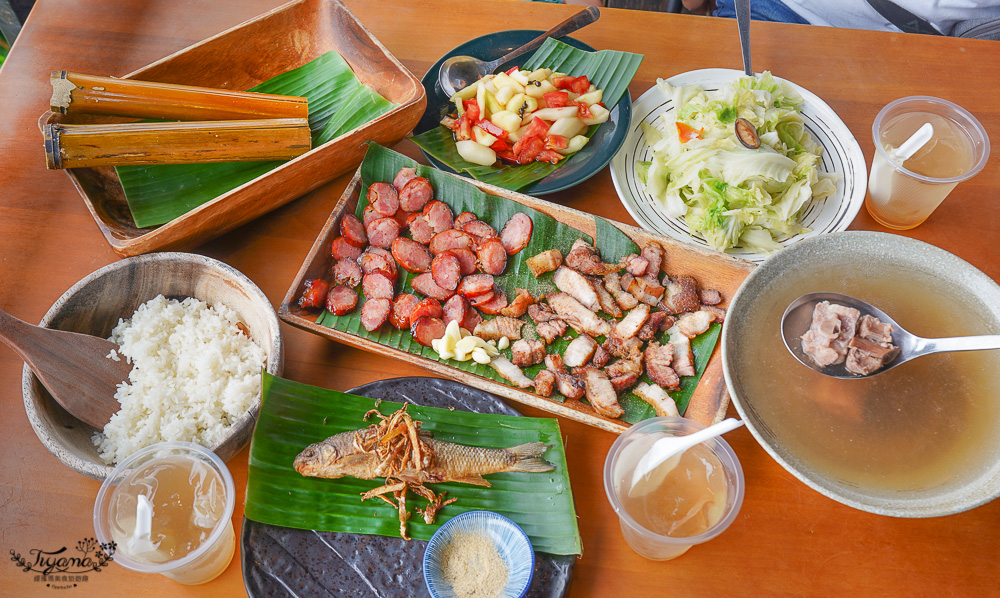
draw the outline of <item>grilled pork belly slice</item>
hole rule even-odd
[[[574,242],[570,252],[566,255],[565,262],[567,266],[583,274],[601,276],[605,275],[611,272],[615,272],[621,269],[620,265],[604,263],[601,259],[600,255],[594,247],[581,239],[579,239]]]
[[[601,278],[588,276],[587,278],[595,292],[598,298],[600,309],[609,315],[617,319],[623,317],[623,311],[610,293],[605,287]]]
[[[650,309],[647,304],[641,303],[633,309],[616,325],[612,334],[619,339],[626,340],[635,336],[646,322],[650,314]]]
[[[521,370],[502,355],[493,358],[490,364],[497,372],[504,379],[521,388],[527,388],[533,385],[532,379],[527,378]]]
[[[513,364],[520,367],[527,367],[541,363],[545,355],[545,348],[541,341],[533,339],[519,339],[513,343],[511,347],[512,359]]]
[[[650,313],[650,315],[646,322],[637,332],[636,337],[643,341],[649,341],[654,340],[656,336],[663,328],[662,326],[667,319],[672,317],[661,311]]]
[[[586,395],[590,403],[599,414],[611,418],[617,418],[624,414],[624,411],[618,402],[617,394],[606,372],[597,368],[591,368],[586,371],[585,381]]]
[[[674,314],[697,310],[701,304],[697,289],[697,283],[694,278],[686,275],[679,275],[675,277],[665,277],[664,282],[666,292],[660,306],[666,312]]]
[[[592,311],[568,294],[563,292],[548,294],[546,298],[550,306],[571,326],[580,333],[585,333],[593,337],[600,336],[606,336],[610,333],[611,328],[608,322],[600,318]]]
[[[603,276],[604,286],[613,297],[618,305],[623,309],[632,309],[638,304],[638,300],[623,289],[622,285],[621,274],[614,272]]]
[[[675,402],[662,387],[645,383],[640,383],[635,389],[635,394],[654,408],[657,416],[668,416],[679,417],[679,413]]]
[[[655,341],[651,341],[644,352],[644,360],[647,376],[657,384],[672,390],[678,389],[680,383],[679,374],[670,366],[674,359],[674,346],[669,343],[662,345]]]
[[[589,310],[596,312],[600,306],[599,299],[596,292],[587,278],[575,270],[564,266],[557,269],[553,277],[553,282],[559,290],[570,295]]]
[[[567,323],[563,320],[557,319],[553,319],[548,321],[542,322],[536,325],[536,333],[544,340],[546,344],[550,344],[565,333],[567,328]]]
[[[534,388],[536,393],[544,397],[550,397],[553,391],[556,378],[554,373],[546,369],[541,369],[535,377],[534,382]]]
[[[673,348],[673,358],[672,367],[679,376],[694,376],[696,372],[694,365],[693,354],[690,343],[690,339],[684,335],[674,326],[667,331],[669,335],[669,341]]]
[[[679,331],[690,339],[694,338],[700,334],[706,332],[716,317],[710,312],[702,310],[687,312],[681,315],[677,321],[676,326]]]
[[[474,335],[486,340],[498,340],[504,336],[512,340],[521,339],[521,329],[524,324],[520,319],[503,316],[498,316],[490,320],[484,320],[477,325],[474,330]]]
[[[560,267],[563,261],[563,257],[560,251],[556,249],[549,249],[527,259],[526,262],[529,269],[536,279],[544,273],[555,270]]]
[[[582,334],[570,342],[563,354],[563,361],[567,367],[573,368],[583,366],[590,360],[596,349],[597,343],[590,337],[585,334]]]

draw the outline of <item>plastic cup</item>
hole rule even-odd
[[[632,426],[615,441],[610,450],[604,465],[604,485],[609,500],[619,519],[624,538],[631,548],[643,557],[653,560],[668,560],[678,557],[695,545],[703,543],[716,537],[728,528],[738,513],[744,498],[744,475],[738,459],[729,444],[721,437],[711,439],[698,446],[707,448],[722,464],[726,482],[726,499],[721,515],[716,523],[698,535],[688,536],[670,536],[644,527],[623,506],[622,495],[629,492],[633,472],[638,461],[658,439],[667,436],[683,436],[705,428],[703,424],[681,417],[655,417]],[[666,501],[673,500],[672,496],[659,496]]]
[[[208,582],[220,575],[230,565],[235,549],[235,536],[232,519],[235,502],[235,489],[233,479],[227,467],[213,452],[195,443],[174,441],[160,443],[141,449],[119,464],[105,480],[98,493],[93,514],[95,531],[100,543],[117,542],[112,558],[119,564],[130,569],[146,573],[158,573],[180,583],[192,585]],[[116,508],[126,515],[138,518],[133,501],[126,498],[125,488],[136,488],[132,483],[141,478],[142,493],[152,504],[152,543],[161,547],[174,539],[160,536],[167,529],[157,525],[157,508],[165,513],[164,496],[156,497],[157,491],[172,492],[158,476],[164,476],[165,463],[176,467],[181,463],[207,474],[195,479],[206,480],[201,489],[211,485],[214,491],[224,491],[224,506],[218,519],[205,515],[205,502],[190,506],[191,513],[180,518],[194,523],[205,537],[196,547],[190,538],[177,539],[182,543],[190,543],[191,551],[173,560],[153,552],[150,541],[122,535],[120,524],[113,531],[112,504],[129,504],[129,509]],[[195,493],[195,501],[207,495]]]
[[[990,143],[985,129],[975,117],[963,108],[947,100],[926,96],[912,96],[899,99],[886,105],[878,114],[872,127],[875,150],[869,180],[866,208],[874,219],[886,227],[898,230],[911,229],[923,223],[943,201],[957,184],[974,176],[986,165],[990,152]],[[945,120],[942,124],[953,124],[952,130],[967,141],[972,151],[970,167],[956,176],[939,178],[914,172],[889,155],[882,139],[886,128],[908,113],[930,114]],[[943,133],[936,126],[935,136],[930,144]],[[899,139],[896,146],[906,139]],[[922,123],[915,123],[914,129]]]

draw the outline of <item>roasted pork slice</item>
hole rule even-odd
[[[504,379],[521,388],[527,388],[533,385],[532,379],[527,378],[521,370],[504,356],[500,356],[493,358],[490,364],[497,372]]]
[[[603,367],[607,364],[611,357],[610,353],[607,352],[602,345],[597,345],[593,356],[591,360],[595,367]]]
[[[521,329],[524,323],[521,319],[499,316],[492,319],[482,321],[475,327],[474,334],[479,337],[485,340],[498,340],[503,337],[513,340],[521,339]]]
[[[640,276],[644,275],[650,262],[644,257],[637,254],[631,254],[621,259],[620,263],[628,272],[634,276]]]
[[[692,339],[701,334],[707,331],[711,324],[715,320],[715,316],[711,312],[700,310],[685,313],[680,316],[676,323],[677,329],[687,337]]]
[[[587,276],[588,279],[597,295],[600,307],[602,311],[616,319],[623,317],[623,311],[610,293],[605,287],[601,278],[597,277]]]
[[[617,394],[606,372],[597,368],[591,368],[586,373],[585,382],[586,395],[590,403],[598,413],[606,417],[617,418],[624,414],[624,409],[618,404]]]
[[[602,276],[611,272],[615,272],[621,269],[620,265],[604,263],[601,259],[600,255],[594,247],[581,239],[579,239],[574,242],[570,252],[566,255],[565,261],[566,265],[575,270],[584,274],[591,275]]]
[[[618,377],[611,378],[611,383],[617,393],[621,393],[633,387],[639,380],[641,374],[636,372],[632,372]]]
[[[694,278],[686,275],[679,275],[675,277],[666,277],[663,283],[666,290],[660,307],[668,313],[675,314],[697,310],[701,304],[697,289],[697,283]]]
[[[651,306],[656,304],[664,297],[664,287],[655,280],[645,276],[633,278],[629,284],[627,290],[637,299],[641,302]]]
[[[860,312],[856,309],[823,301],[814,307],[810,328],[801,338],[802,351],[821,367],[843,363],[847,357],[848,345],[856,333]]]
[[[618,360],[606,366],[605,370],[612,379],[634,373],[640,375],[643,373],[643,366],[640,359],[618,359]]]
[[[674,359],[674,346],[669,343],[662,345],[655,341],[651,341],[644,352],[644,361],[647,374],[652,381],[661,386],[673,390],[679,387],[680,381],[678,373],[670,366]]]
[[[643,341],[655,340],[656,336],[662,329],[662,325],[669,316],[664,312],[658,311],[650,314],[646,322],[637,332],[636,337]]]
[[[549,321],[555,319],[559,319],[559,316],[547,305],[540,303],[535,303],[527,306],[527,313],[536,324]]]
[[[703,305],[716,305],[721,302],[722,299],[719,291],[712,289],[699,289],[698,291],[699,299]]]
[[[580,333],[586,333],[593,337],[606,336],[610,333],[611,327],[608,322],[600,318],[592,311],[568,294],[563,292],[549,293],[546,298],[549,305],[571,326]]]
[[[673,359],[672,366],[675,372],[680,376],[694,376],[696,372],[694,365],[694,360],[689,338],[678,331],[677,327],[675,326],[668,330],[670,344],[673,346]]]
[[[556,378],[554,373],[546,369],[541,369],[536,375],[534,379],[534,388],[536,393],[544,397],[550,397],[553,391]]]
[[[546,344],[550,344],[565,333],[568,326],[564,320],[556,319],[542,322],[536,325],[536,333],[544,340]]]
[[[566,368],[561,355],[557,353],[550,353],[545,356],[544,359],[545,368],[554,372],[565,372]]]
[[[555,386],[557,391],[568,399],[579,399],[583,397],[585,393],[585,383],[566,371],[554,371],[555,379]]]
[[[721,308],[716,305],[702,305],[700,309],[708,312],[714,315],[715,321],[721,324],[725,321],[727,311],[723,308]]]
[[[512,361],[516,366],[523,367],[527,367],[541,363],[545,356],[545,348],[541,341],[533,339],[519,339],[513,343],[511,347]]]
[[[613,297],[618,305],[623,309],[632,309],[638,304],[638,300],[629,293],[624,290],[622,286],[621,275],[616,272],[607,274],[603,278],[604,286]]]
[[[544,273],[555,270],[560,267],[563,261],[563,257],[560,251],[556,249],[549,249],[527,259],[526,262],[529,269],[536,279]]]
[[[635,388],[634,392],[638,397],[652,406],[657,416],[668,416],[679,417],[679,413],[675,402],[662,387],[645,383],[641,383]]]
[[[519,318],[527,312],[528,307],[536,302],[535,298],[527,291],[523,289],[516,289],[518,295],[509,305],[501,310],[501,314],[508,317]]]
[[[597,347],[597,343],[590,337],[585,334],[582,334],[570,342],[563,354],[563,361],[567,367],[573,368],[582,366],[589,362]]]
[[[845,365],[846,369],[850,372],[861,375],[868,375],[880,369],[895,359],[900,352],[900,348],[890,344],[886,345],[880,344],[861,337],[856,336],[851,339]]]
[[[633,309],[616,325],[612,334],[619,339],[625,340],[634,337],[646,322],[649,317],[650,309],[648,305],[644,303],[640,303]]]
[[[648,266],[644,273],[636,274],[636,276],[644,276],[655,280],[659,277],[662,265],[664,250],[659,244],[652,242],[643,247],[641,256],[647,260]]]
[[[635,337],[623,340],[614,335],[610,335],[606,340],[603,346],[611,355],[622,358],[640,360],[642,353],[642,341]]]
[[[587,278],[575,270],[564,266],[557,269],[553,277],[553,282],[559,290],[570,295],[589,310],[596,312],[600,306],[599,300],[596,292]]]

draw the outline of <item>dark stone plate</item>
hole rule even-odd
[[[309,531],[262,524],[244,518],[242,533],[242,569],[247,592],[253,598],[353,596],[403,597],[428,595],[422,570],[422,560],[427,542],[372,535]],[[521,415],[495,396],[454,381],[434,378],[410,377],[378,381],[350,390],[352,394],[395,401],[408,401],[415,404],[493,414]],[[526,596],[530,598],[559,598],[565,594],[569,584],[575,557],[536,553],[536,564],[531,586]]]

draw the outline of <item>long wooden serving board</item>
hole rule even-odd
[[[313,333],[381,355],[387,355],[418,365],[438,374],[530,406],[617,433],[627,430],[628,424],[598,415],[589,404],[574,400],[559,402],[461,370],[441,362],[384,345],[378,342],[316,323],[318,313],[300,308],[297,301],[306,279],[329,278],[333,262],[330,250],[332,242],[339,234],[339,226],[344,213],[355,213],[363,189],[361,172],[359,168],[323,228],[286,294],[279,309],[279,317],[290,324]],[[676,241],[668,237],[616,222],[611,223],[641,246],[655,241],[665,249],[665,270],[672,274],[687,274],[697,278],[700,287],[716,289],[723,295],[723,308],[755,266],[751,262]],[[720,349],[717,345],[683,416],[707,425],[723,419],[729,400],[723,376]],[[592,237],[596,235],[595,217],[590,214],[480,182],[455,176],[459,180],[479,188],[489,195],[505,198],[537,210]]]

